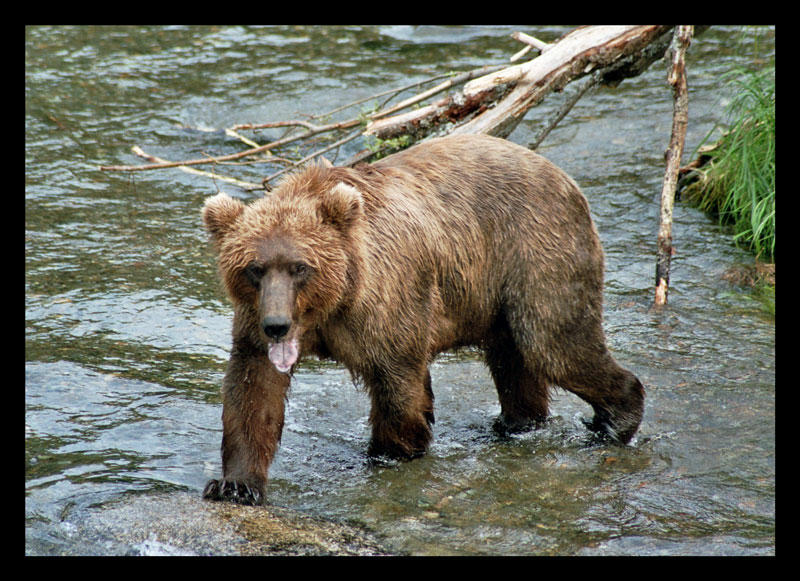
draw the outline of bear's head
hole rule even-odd
[[[353,295],[360,267],[360,233],[364,221],[362,195],[356,188],[341,181],[333,180],[325,168],[315,167],[288,178],[274,191],[255,202],[247,204],[221,193],[207,199],[202,210],[204,222],[217,250],[220,274],[227,292],[243,319],[240,323],[253,341],[267,349],[270,359],[279,371],[288,372],[299,357],[301,340],[306,330],[313,329]]]

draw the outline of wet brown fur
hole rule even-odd
[[[205,496],[246,502],[263,500],[267,470],[279,442],[289,376],[277,372],[266,356],[268,341],[262,328],[264,298],[242,273],[253,262],[269,267],[296,261],[309,265],[311,274],[284,289],[293,296],[289,336],[300,339],[301,352],[339,360],[364,384],[372,400],[370,453],[410,458],[423,454],[431,438],[433,400],[428,365],[438,352],[466,345],[482,347],[497,388],[502,413],[495,426],[502,431],[525,430],[548,415],[549,386],[559,385],[591,403],[596,413],[592,427],[626,443],[637,430],[643,411],[644,390],[636,377],[616,363],[606,348],[602,325],[603,252],[584,197],[572,179],[541,156],[503,140],[479,135],[435,139],[361,168],[311,167],[286,179],[274,192],[247,206],[222,194],[208,200],[202,213],[219,254],[220,275],[234,304],[233,349],[223,388],[223,480],[210,482]]]

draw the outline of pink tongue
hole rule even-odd
[[[292,340],[270,345],[268,352],[269,359],[281,373],[288,373],[292,366],[296,361],[298,357],[298,341],[294,339]]]

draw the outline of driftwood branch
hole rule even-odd
[[[280,121],[256,124],[248,123],[235,125],[224,131],[228,134],[246,129],[251,130],[299,126],[307,129],[303,133],[290,136],[239,152],[220,156],[211,156],[174,162],[168,161],[143,165],[103,165],[99,169],[105,171],[143,171],[232,161],[262,153],[324,133],[349,129],[363,124],[363,118],[354,118],[344,121],[322,125],[315,125],[307,121],[297,120]],[[498,66],[487,66],[458,75],[423,93],[384,110],[379,111],[367,116],[367,119],[376,119],[409,107],[431,96],[468,81],[474,78],[502,68]],[[307,157],[306,161],[322,154],[331,148],[326,148]],[[420,85],[416,82],[413,86]]]
[[[667,81],[673,87],[674,104],[672,130],[670,143],[665,155],[666,167],[661,196],[660,219],[657,254],[655,304],[664,305],[667,301],[671,255],[673,250],[672,243],[672,213],[680,163],[683,151],[688,119],[688,93],[685,69],[685,53],[690,44],[694,28],[689,25],[683,25],[676,28],[671,49],[672,53],[671,66]]]
[[[586,75],[592,75],[566,103],[535,140],[534,147],[559,123],[575,103],[589,88],[598,84],[616,84],[625,78],[639,74],[664,53],[669,43],[671,26],[598,26],[578,28],[555,42],[547,43],[520,32],[511,36],[541,52],[539,56],[522,64],[489,66],[458,74],[440,75],[349,103],[326,113],[293,120],[238,124],[224,130],[212,130],[244,142],[250,148],[236,153],[176,161],[151,158],[152,163],[141,165],[106,165],[99,168],[106,171],[139,171],[169,168],[182,168],[206,164],[220,164],[258,157],[264,162],[287,165],[265,178],[264,186],[287,171],[322,155],[362,135],[372,140],[371,148],[360,152],[342,164],[348,165],[371,160],[400,146],[407,146],[432,133],[485,133],[505,137],[516,127],[527,111],[552,91],[559,91],[568,83]],[[377,98],[389,96],[376,110],[345,120],[323,124],[317,122],[343,110]],[[288,133],[262,146],[239,132],[286,128]],[[304,151],[293,161],[274,155],[272,151],[302,142]],[[389,105],[401,92],[433,82],[439,83],[432,87],[393,105]],[[396,143],[394,137],[403,137]]]
[[[423,136],[443,123],[452,123],[456,125],[450,133],[483,133],[503,137],[511,133],[529,109],[543,99],[549,92],[562,89],[567,83],[599,69],[608,69],[608,74],[615,73],[620,80],[625,77],[626,71],[619,65],[627,60],[626,67],[633,70],[633,63],[646,60],[648,65],[657,58],[643,52],[646,47],[667,33],[670,26],[600,26],[579,28],[551,45],[537,58],[470,81],[459,91],[418,110],[392,117],[378,119],[368,124],[364,132],[385,140],[403,134]],[[668,43],[662,43],[661,56]]]

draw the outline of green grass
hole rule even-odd
[[[713,147],[702,152],[710,157],[710,162],[696,171],[699,179],[684,189],[684,197],[703,210],[719,217],[720,223],[733,225],[735,241],[755,253],[759,259],[775,261],[775,76],[774,67],[760,72],[737,70],[727,76],[726,81],[736,87],[736,95],[726,109],[730,128]]]

